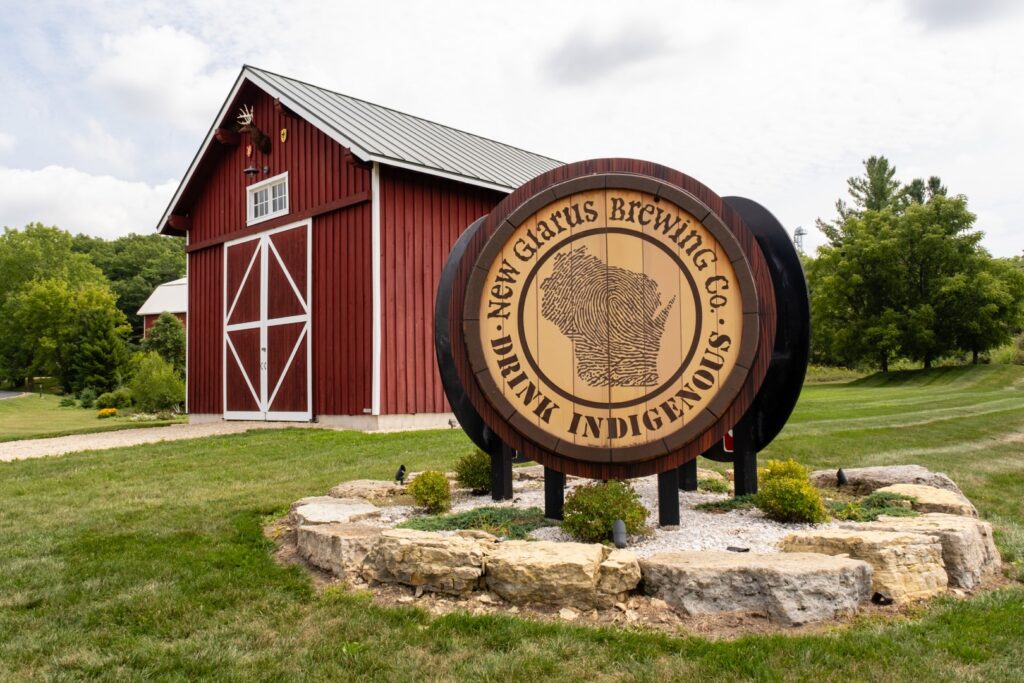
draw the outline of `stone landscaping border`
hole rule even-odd
[[[744,617],[785,627],[834,621],[857,613],[875,593],[883,593],[902,606],[947,592],[947,588],[975,590],[999,571],[1000,563],[989,523],[977,519],[973,506],[960,492],[916,484],[887,484],[875,490],[915,491],[915,505],[947,504],[962,514],[927,513],[917,517],[882,517],[878,521],[796,531],[782,540],[777,553],[743,553],[710,551],[662,552],[640,560],[633,552],[596,544],[543,541],[508,541],[479,530],[432,532],[389,528],[388,504],[402,501],[402,488],[392,483],[366,481],[341,483],[330,495],[297,500],[287,518],[299,557],[307,563],[353,585],[379,590],[403,585],[415,595],[436,594],[434,601],[477,606],[507,604],[509,610],[529,607],[558,611],[561,618],[572,620],[586,611],[624,616],[613,623],[636,623],[639,605],[656,606],[666,614],[662,622],[679,624],[683,618]],[[917,481],[934,473],[915,467],[909,471]],[[878,480],[892,479],[892,473],[874,472]]]

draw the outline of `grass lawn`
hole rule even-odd
[[[449,469],[470,444],[458,430],[373,436],[316,430],[268,431],[0,464],[0,680],[45,679],[278,681],[283,680],[602,680],[1020,681],[1024,646],[1024,586],[1018,584],[965,601],[941,599],[919,613],[892,621],[871,618],[817,635],[748,636],[731,642],[532,622],[508,617],[453,615],[435,618],[416,608],[375,608],[364,594],[333,589],[317,593],[302,569],[276,565],[260,527],[302,495],[321,494],[338,481],[360,477],[389,478],[397,467]],[[998,542],[1007,558],[1024,559],[1024,368],[990,366],[914,373],[885,381],[875,378],[806,388],[793,421],[765,456],[792,456],[814,467],[913,462],[953,475],[985,516],[999,524]]]
[[[185,417],[172,420],[134,421],[127,417],[97,419],[97,410],[74,407],[59,407],[60,397],[50,394],[37,394],[0,400],[0,442],[39,438],[167,425],[185,421]]]

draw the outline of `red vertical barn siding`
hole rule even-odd
[[[218,246],[189,254],[188,314],[187,318],[188,332],[187,356],[188,360],[188,412],[193,413],[223,413],[222,381],[223,377],[222,356],[223,321],[223,248]]]
[[[189,242],[194,245],[210,239],[227,235],[246,227],[246,187],[287,171],[289,175],[289,213],[297,215],[327,203],[371,188],[369,166],[359,164],[346,149],[304,120],[275,110],[272,98],[251,84],[246,84],[230,108],[228,120],[220,123],[225,127],[234,128],[234,118],[242,104],[253,107],[255,125],[271,139],[271,154],[264,155],[254,147],[251,159],[246,158],[245,149],[250,139],[244,134],[236,147],[213,142],[204,161],[196,172],[179,207],[179,214],[188,206],[192,222]],[[261,170],[251,179],[242,172],[250,164]],[[282,128],[287,130],[286,142],[282,143],[279,136]],[[264,165],[269,169],[267,175],[262,172]]]
[[[314,415],[360,415],[371,406],[372,376],[372,300],[371,227],[370,204],[366,203],[317,217],[313,223],[313,291],[312,298]]]
[[[143,315],[143,337],[145,338],[149,330],[159,317],[159,314]],[[182,322],[183,326],[187,324],[186,319],[186,314],[181,312],[173,314]]]
[[[382,382],[381,413],[388,414],[432,413],[448,411],[437,370],[433,339],[433,312],[438,280],[452,244],[471,222],[490,211],[504,197],[502,193],[382,165],[380,182],[382,329]]]

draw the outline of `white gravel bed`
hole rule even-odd
[[[678,528],[658,528],[657,476],[651,476],[630,481],[649,513],[647,524],[654,532],[651,536],[632,538],[628,548],[641,558],[661,552],[692,550],[725,550],[729,547],[749,548],[750,552],[769,553],[779,552],[777,543],[788,534],[797,531],[835,527],[835,522],[820,525],[804,524],[783,524],[767,519],[759,510],[738,510],[725,513],[712,513],[695,510],[694,506],[701,503],[726,499],[732,494],[721,494],[680,491],[680,524]],[[467,511],[479,507],[544,507],[543,481],[514,481],[512,501],[493,501],[489,495],[473,496],[464,491],[455,492],[451,513]],[[533,539],[566,542],[574,540],[559,527],[545,527],[535,531],[529,536]],[[396,524],[412,516],[415,512],[414,508],[404,507],[383,508],[387,521],[383,516],[380,522]],[[576,487],[585,484],[590,480],[569,477],[566,496]]]

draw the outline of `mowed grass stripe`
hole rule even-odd
[[[1024,409],[1024,397],[1015,397],[1011,399],[1005,399],[983,402],[973,405],[967,404],[953,407],[903,412],[889,417],[875,416],[863,416],[801,421],[797,420],[786,427],[792,435],[817,435],[855,430],[868,431],[924,426],[940,422],[966,420],[976,417],[1001,413],[1018,414]]]

